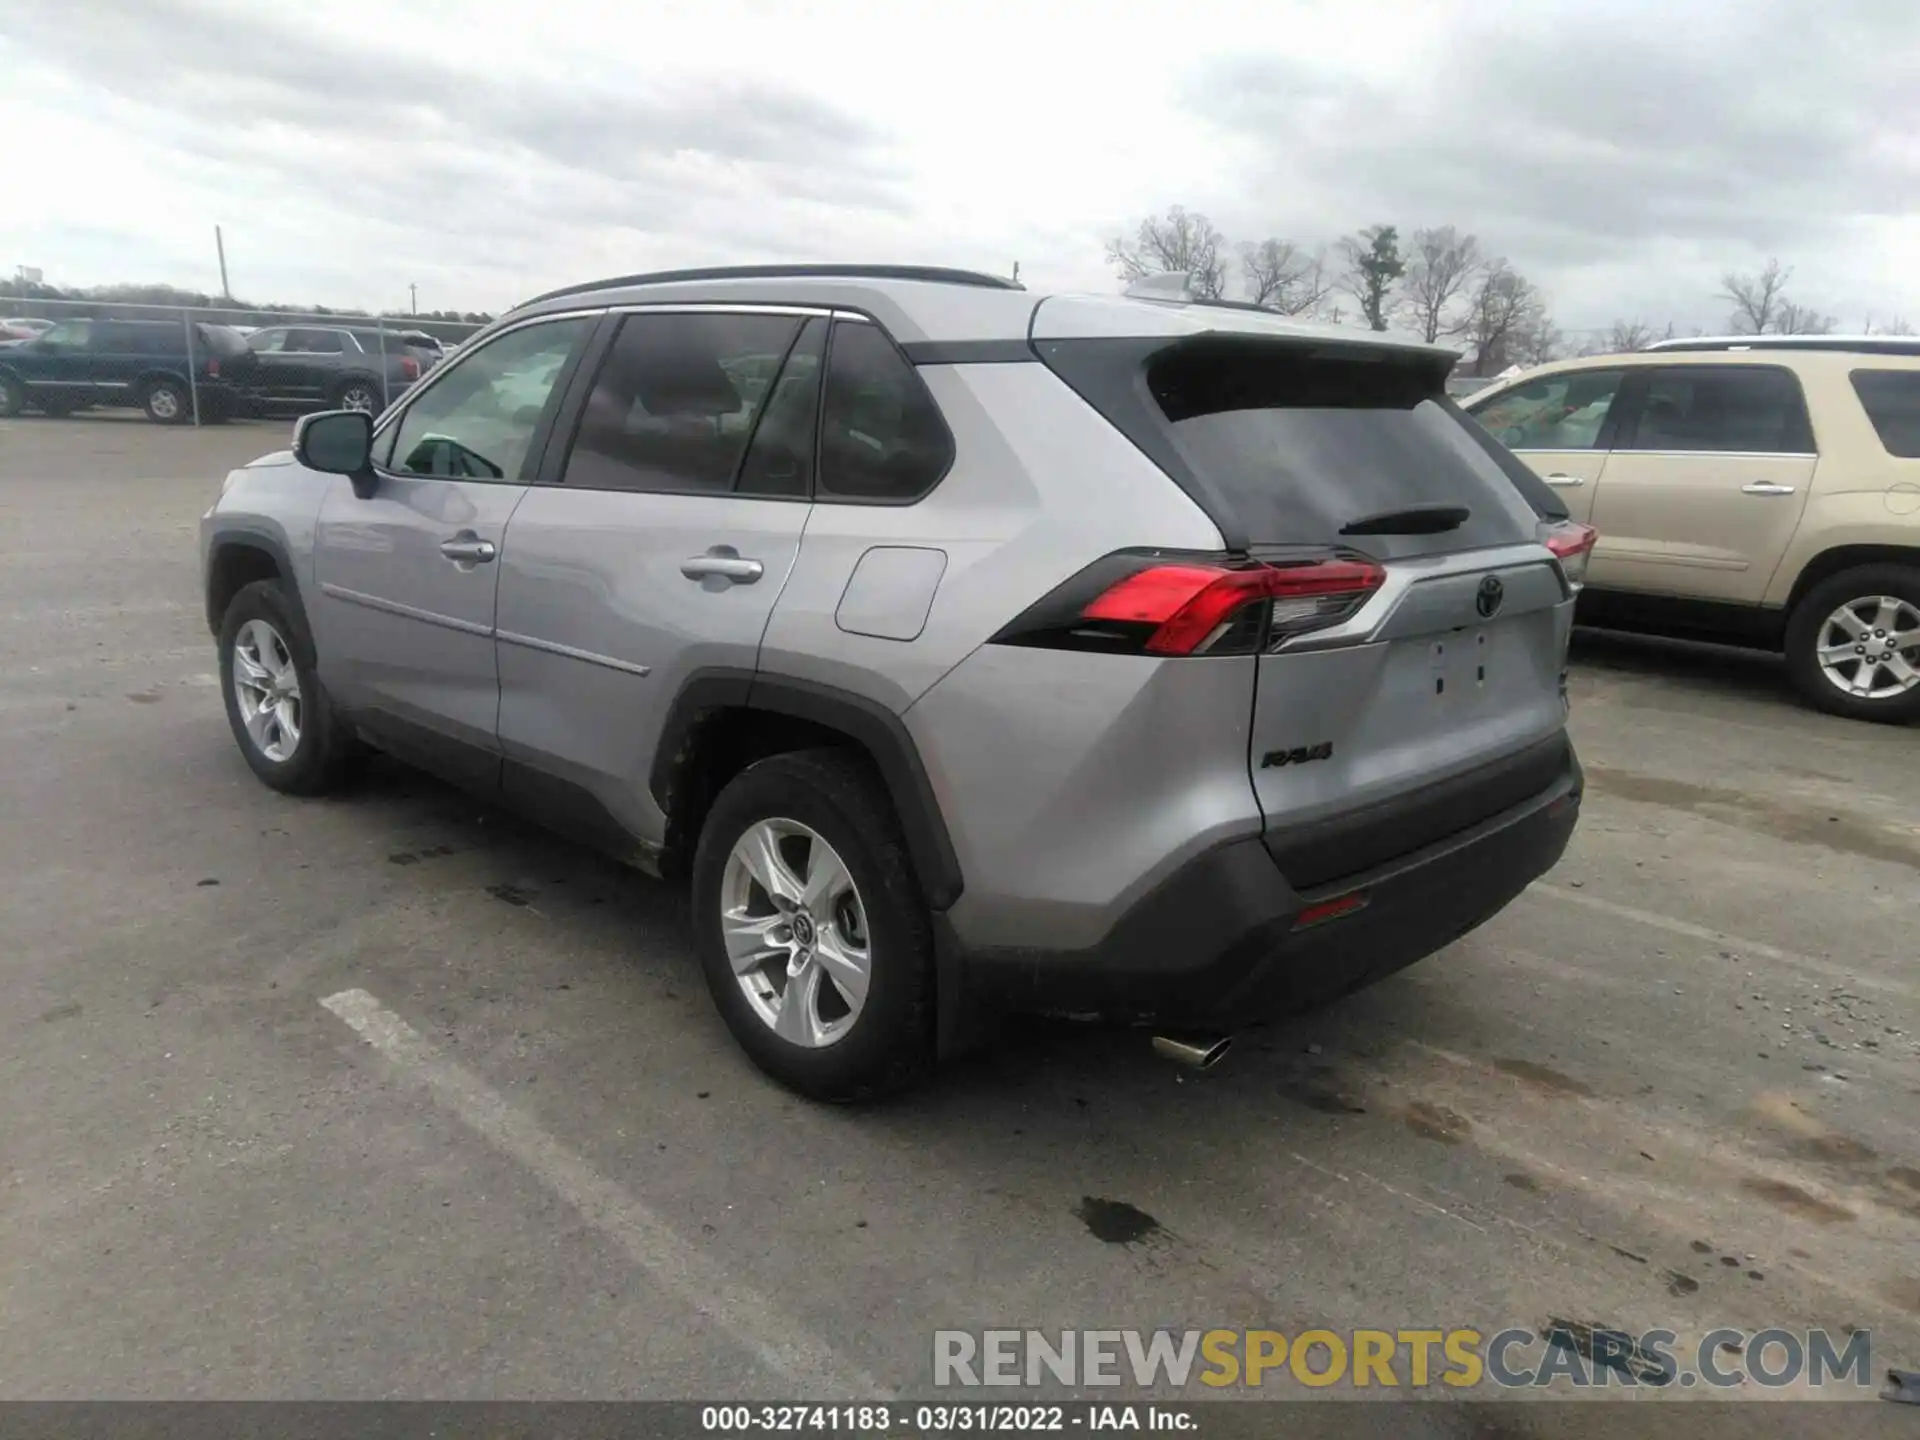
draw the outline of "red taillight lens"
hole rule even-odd
[[[403,356],[401,368],[403,378],[409,381],[417,380],[421,373],[421,368],[418,360],[411,356]]]
[[[209,378],[218,379],[221,373],[219,358],[215,358],[210,358],[207,365],[207,373]]]
[[[1540,522],[1539,538],[1549,551],[1558,558],[1570,584],[1577,589],[1583,584],[1590,557],[1597,538],[1597,531],[1591,526],[1569,520]]]
[[[1094,565],[1010,625],[996,640],[1007,643],[1178,656],[1254,653],[1262,644],[1339,623],[1357,611],[1385,580],[1385,569],[1364,557],[1336,556],[1296,562],[1260,562],[1187,558],[1163,561],[1141,555],[1118,555]]]

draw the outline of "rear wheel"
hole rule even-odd
[[[1920,567],[1885,563],[1845,571],[1816,585],[1793,610],[1785,637],[1788,670],[1804,697],[1818,708],[1840,716],[1894,724],[1920,718]]]
[[[335,392],[334,401],[337,409],[358,411],[378,415],[383,408],[382,398],[379,387],[371,381],[363,379],[350,379],[342,383]]]
[[[190,391],[184,383],[171,379],[160,379],[149,382],[142,396],[142,406],[149,419],[159,424],[179,424],[190,418],[192,413],[192,400]]]
[[[41,400],[39,407],[44,415],[50,418],[67,418],[78,408],[72,401],[60,399]]]
[[[906,1087],[930,1071],[934,1054],[932,941],[928,916],[890,803],[866,764],[839,751],[809,751],[773,757],[747,768],[720,792],[703,826],[692,869],[695,939],[710,991],[736,1040],[762,1070],[800,1093],[832,1102],[867,1099]]]

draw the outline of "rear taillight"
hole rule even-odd
[[[420,377],[421,369],[419,361],[411,356],[401,356],[401,370],[403,378],[408,381],[415,381]]]
[[[221,373],[220,361],[216,356],[207,361],[207,374],[209,378],[218,379]]]
[[[1590,557],[1597,538],[1597,531],[1591,526],[1570,520],[1540,521],[1538,532],[1540,540],[1559,561],[1570,585],[1577,591],[1583,584]]]
[[[1385,569],[1366,557],[1341,554],[1291,561],[1262,561],[1124,553],[1103,558],[1035,605],[993,638],[998,643],[1169,656],[1251,654],[1282,640],[1343,622],[1358,610],[1385,580]]]

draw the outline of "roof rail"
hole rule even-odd
[[[1769,350],[1806,350],[1907,355],[1920,355],[1920,338],[1879,335],[1738,335],[1734,336],[1677,338],[1658,341],[1646,347],[1649,352]]]
[[[1004,277],[949,267],[876,264],[796,264],[707,267],[642,273],[575,284],[546,292],[516,306],[516,310],[552,299],[606,289],[697,281],[803,278],[875,279],[916,281],[1024,291],[1025,286]]]

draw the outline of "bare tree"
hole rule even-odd
[[[1750,334],[1767,334],[1776,328],[1779,310],[1784,301],[1784,288],[1793,273],[1791,267],[1782,267],[1777,258],[1770,258],[1763,270],[1756,276],[1731,272],[1725,273],[1719,297],[1730,301],[1735,308],[1730,322],[1735,333]]]
[[[1322,253],[1309,254],[1291,241],[1272,238],[1240,246],[1241,267],[1250,302],[1285,315],[1314,315],[1321,309],[1330,291]]]
[[[1813,308],[1783,300],[1777,310],[1773,326],[1774,333],[1794,335],[1798,334],[1821,335],[1832,333],[1836,323],[1834,317],[1818,313]]]
[[[1174,271],[1192,274],[1195,292],[1206,298],[1219,298],[1225,286],[1226,266],[1222,253],[1226,238],[1204,216],[1173,205],[1164,216],[1149,216],[1140,222],[1132,240],[1117,236],[1108,243],[1107,260],[1116,265],[1121,279],[1129,282],[1159,273]]]
[[[1616,320],[1607,333],[1606,353],[1629,353],[1647,349],[1657,338],[1652,327],[1638,320],[1630,321]]]
[[[1517,359],[1518,342],[1531,326],[1540,325],[1546,311],[1540,292],[1503,258],[1489,260],[1472,292],[1466,332],[1473,351],[1472,374],[1484,376],[1494,374]]]
[[[1340,241],[1345,267],[1338,283],[1359,303],[1363,315],[1371,329],[1381,332],[1387,328],[1387,316],[1394,287],[1406,273],[1407,266],[1400,254],[1397,228],[1391,225],[1376,224]]]
[[[1533,315],[1515,334],[1510,352],[1512,359],[1527,366],[1542,364],[1561,357],[1565,347],[1565,335],[1546,312],[1543,302]]]
[[[1414,327],[1428,343],[1460,332],[1467,320],[1463,307],[1456,307],[1455,301],[1464,301],[1481,263],[1477,239],[1472,235],[1460,236],[1452,225],[1414,231],[1407,265],[1404,305]]]

